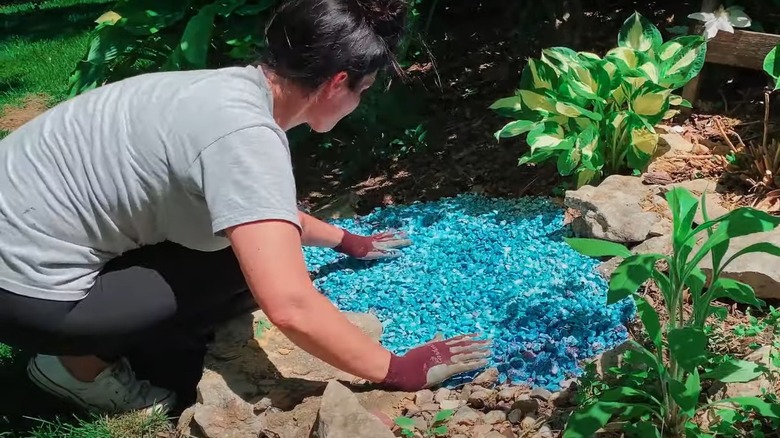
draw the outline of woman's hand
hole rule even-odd
[[[373,260],[399,257],[402,253],[397,248],[409,247],[412,243],[405,233],[394,230],[391,230],[369,236],[363,236],[354,234],[344,229],[344,235],[339,245],[334,248],[338,252],[342,253],[354,258],[362,260]]]
[[[485,366],[491,353],[491,342],[474,340],[474,335],[464,335],[449,339],[429,342],[413,349],[402,356],[391,355],[389,371],[382,383],[389,387],[404,391],[415,391],[433,386],[441,383],[455,375],[476,370]]]

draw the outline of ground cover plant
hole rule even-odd
[[[580,255],[561,240],[566,231],[563,210],[546,198],[493,199],[476,195],[462,195],[433,202],[389,207],[357,219],[342,219],[334,222],[358,233],[388,228],[405,229],[414,243],[413,247],[391,263],[368,264],[344,259],[330,251],[306,247],[307,262],[313,272],[315,285],[343,310],[375,313],[384,325],[383,344],[399,354],[440,334],[446,337],[475,331],[494,340],[492,365],[497,367],[506,380],[557,389],[560,382],[580,372],[580,361],[626,341],[627,333],[624,324],[633,317],[634,307],[628,299],[613,306],[605,306],[606,280],[595,271],[595,261]]]
[[[626,354],[626,366],[608,370],[610,381],[586,399],[569,420],[563,437],[570,438],[590,436],[613,419],[626,421],[623,431],[632,436],[715,436],[736,436],[735,423],[746,418],[740,411],[780,421],[780,405],[769,402],[760,397],[737,397],[721,400],[708,400],[702,390],[702,383],[705,379],[728,383],[753,381],[767,371],[765,366],[716,354],[708,350],[708,325],[713,317],[724,317],[726,308],[713,306],[713,300],[724,298],[754,306],[762,306],[750,285],[720,275],[726,267],[740,256],[761,252],[780,257],[780,247],[768,242],[755,243],[727,257],[730,239],[775,229],[780,223],[780,218],[748,207],[739,208],[712,220],[708,218],[704,197],[700,202],[684,188],[674,188],[665,194],[673,215],[672,256],[657,254],[633,254],[623,245],[592,239],[569,239],[569,243],[580,252],[592,256],[617,256],[625,258],[611,277],[607,303],[614,303],[632,296],[650,342],[647,347],[631,339],[632,350]],[[662,325],[658,313],[637,290],[649,279],[661,290],[668,319]],[[719,420],[704,432],[694,420],[698,413],[714,410]],[[699,264],[706,256],[712,259],[712,274],[706,275]],[[705,222],[694,228],[693,220],[700,205]],[[685,310],[690,301],[690,311]]]
[[[519,160],[520,165],[556,160],[558,170],[563,176],[576,175],[577,186],[597,181],[604,175],[643,170],[653,156],[658,140],[655,125],[674,116],[680,107],[691,105],[674,92],[697,75],[703,66],[706,53],[705,39],[700,36],[679,36],[664,43],[659,30],[639,13],[635,13],[625,21],[619,33],[618,46],[607,52],[604,57],[588,52],[578,52],[565,47],[554,47],[543,50],[540,58],[531,58],[523,71],[519,89],[514,96],[498,100],[490,108],[513,119],[495,134],[498,139],[512,137],[527,133],[528,151]]]

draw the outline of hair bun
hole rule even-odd
[[[404,24],[408,6],[405,0],[351,0],[355,13],[369,26],[370,26],[379,37],[386,39],[399,34]],[[388,41],[393,46],[396,42],[394,41]]]

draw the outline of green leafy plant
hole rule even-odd
[[[780,90],[780,44],[768,53],[764,60],[763,67],[765,72],[773,79],[774,83],[774,91]]]
[[[245,60],[250,58],[265,45],[264,26],[278,0],[172,0],[163,2],[151,0],[119,0],[111,11],[98,18],[85,58],[79,62],[70,79],[70,95],[74,96],[103,84],[144,72],[154,71],[195,69],[225,65],[237,59]]]
[[[496,101],[490,108],[499,114],[514,119],[496,133],[497,140],[524,134],[531,149],[521,157],[520,164],[539,163],[555,159],[561,175],[577,175],[577,187],[596,180],[605,174],[644,169],[654,152],[659,138],[654,128],[659,122],[671,118],[679,111],[676,107],[690,107],[690,103],[672,92],[683,86],[700,72],[705,60],[706,44],[704,37],[697,35],[679,36],[664,43],[659,30],[639,13],[635,13],[623,23],[618,38],[618,46],[607,52],[603,58],[593,53],[579,52],[563,47],[543,49],[540,59],[530,59],[521,76],[520,88],[515,95]]]
[[[446,435],[448,431],[446,424],[449,419],[454,414],[454,410],[441,410],[436,414],[430,427],[426,431],[421,431],[424,437],[437,437]],[[408,417],[401,416],[395,419],[395,423],[399,428],[403,436],[410,437],[415,436],[416,428],[414,420]]]
[[[725,268],[737,258],[747,254],[762,252],[780,257],[780,247],[767,242],[756,243],[726,257],[731,239],[773,229],[780,225],[780,218],[748,207],[736,209],[716,219],[709,220],[703,196],[700,202],[683,188],[675,188],[667,192],[666,197],[673,216],[672,255],[652,254],[632,254],[624,245],[593,239],[571,238],[566,241],[577,251],[592,257],[615,256],[625,258],[609,279],[608,304],[632,297],[649,340],[646,347],[633,340],[629,341],[632,348],[625,356],[623,366],[609,370],[611,382],[607,388],[598,391],[580,406],[570,417],[563,436],[567,438],[588,437],[614,418],[627,422],[623,429],[629,436],[658,437],[663,435],[678,436],[707,436],[693,420],[695,415],[703,410],[714,409],[723,421],[736,420],[732,403],[742,409],[764,417],[780,418],[780,405],[769,403],[758,397],[740,397],[702,404],[702,380],[708,379],[727,383],[752,381],[767,371],[765,367],[748,361],[719,357],[708,351],[707,321],[711,316],[724,317],[725,308],[712,305],[715,299],[726,298],[752,306],[762,306],[750,285],[720,276]],[[662,323],[657,312],[637,290],[648,280],[653,281],[662,294],[668,320]],[[712,259],[711,275],[707,276],[699,265],[708,255]],[[706,222],[694,228],[692,223],[700,205]],[[689,300],[691,305],[689,311],[684,308]]]

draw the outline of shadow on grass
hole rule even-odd
[[[91,3],[57,8],[37,9],[20,13],[0,14],[0,44],[13,38],[20,38],[30,41],[59,38],[75,35],[91,29],[95,24],[95,20],[109,8],[110,3]]]

